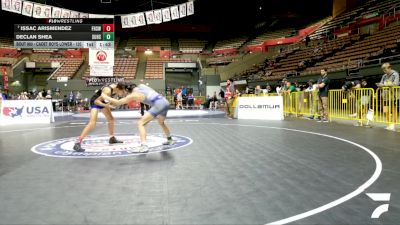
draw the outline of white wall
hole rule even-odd
[[[217,92],[217,97],[219,93],[221,88],[220,86],[207,86],[206,89],[207,95],[212,96],[213,96],[214,92]]]

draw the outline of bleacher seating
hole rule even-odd
[[[274,31],[264,33],[258,36],[254,39],[247,43],[246,45],[258,45],[262,43],[267,40],[276,39],[285,37],[289,37],[295,30],[296,29],[288,28],[286,29],[285,29]]]
[[[179,50],[183,53],[201,53],[203,50],[207,42],[206,40],[192,39],[180,39],[178,40],[179,44]]]
[[[270,70],[274,76],[283,77],[288,73],[295,73],[300,69],[300,64],[309,62],[317,61],[323,57],[323,56],[331,54],[334,51],[338,50],[342,48],[346,45],[351,43],[351,41],[354,41],[360,38],[357,34],[356,36],[349,37],[349,36],[336,39],[325,43],[321,42],[315,41],[309,45],[309,47],[299,50],[285,58],[280,61],[275,66],[280,68]]]
[[[366,11],[362,12],[360,16],[365,16],[372,13],[378,13],[376,14],[381,15],[384,13],[388,12],[388,10],[389,10],[400,4],[400,0],[383,0],[385,1],[380,0],[376,0],[374,1],[378,3],[375,6],[369,7]]]
[[[248,38],[244,37],[240,37],[242,38],[237,38],[224,40],[220,41],[217,42],[214,48],[214,50],[232,49],[234,49],[239,48],[246,40]]]
[[[193,62],[189,59],[173,59],[153,58],[148,58],[146,66],[145,77],[145,79],[162,79],[164,78],[163,73],[164,75],[164,63],[171,62]]]
[[[124,77],[128,79],[135,79],[136,75],[137,68],[138,62],[138,58],[115,58],[113,71],[114,75],[120,77]],[[90,76],[90,67],[88,67],[83,76],[82,79],[84,79]]]
[[[243,57],[243,54],[241,54],[237,53],[239,54],[227,55],[216,57],[207,58],[206,61],[207,65],[226,65],[232,62],[239,60]]]
[[[12,38],[4,37],[0,37],[0,48],[14,48],[13,40]]]
[[[67,77],[72,78],[76,73],[82,64],[84,59],[80,58],[37,58],[37,59],[33,61],[40,62],[50,62],[48,63],[54,62],[58,62],[62,65],[61,66],[55,73],[52,77],[52,79],[56,79],[58,77]]]
[[[18,49],[10,48],[0,48],[0,57],[11,58],[15,58],[19,56],[21,54],[16,50]]]
[[[312,34],[310,36],[311,39],[316,39],[328,37],[331,37],[334,29],[339,29],[347,25],[354,20],[354,19],[359,17],[361,13],[365,11],[365,9],[369,8],[370,6],[375,4],[376,0],[369,0],[364,4],[352,10],[341,14],[329,21],[324,25],[318,29]]]
[[[396,6],[400,6],[400,0],[391,1],[389,0],[380,1],[376,0],[371,0],[351,11],[343,13],[337,17],[327,22],[314,33],[309,36],[312,38],[308,46],[304,46],[304,42],[295,43],[289,46],[298,46],[292,51],[278,53],[268,61],[261,65],[254,65],[252,69],[248,70],[234,76],[239,79],[278,80],[288,76],[306,75],[319,73],[321,69],[325,68],[329,71],[357,68],[370,59],[385,54],[392,51],[396,52],[400,31],[400,25],[391,25],[385,24],[387,27],[383,30],[374,29],[360,30],[360,34],[354,34],[342,35],[330,40],[322,37],[334,38],[333,31],[336,28],[340,28],[354,22],[362,17],[367,18],[370,16],[382,15],[382,13],[393,15],[392,11]],[[378,14],[370,14],[378,11]],[[326,32],[330,32],[330,34],[325,35]]]
[[[126,48],[127,47],[132,48],[140,46],[145,47],[160,47],[165,49],[166,51],[167,49],[170,50],[171,48],[171,42],[169,38],[135,38],[133,37],[128,39]]]
[[[347,47],[342,51],[338,52],[334,55],[326,59],[322,62],[316,64],[316,66],[311,68],[307,68],[305,74],[313,73],[321,69],[326,67],[330,71],[357,67],[361,60],[365,59],[386,48],[390,49],[396,47],[398,38],[400,34],[400,25],[396,25],[394,26],[390,26],[383,30],[379,31],[372,35]]]

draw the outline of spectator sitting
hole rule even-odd
[[[210,110],[216,110],[218,105],[218,100],[216,92],[215,91],[213,95],[209,100],[209,105],[208,105]]]

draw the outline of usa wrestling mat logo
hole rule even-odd
[[[117,144],[109,144],[109,135],[97,135],[89,136],[82,141],[82,146],[85,150],[85,152],[77,152],[72,149],[77,139],[76,137],[55,140],[39,144],[31,148],[32,151],[38,154],[54,157],[73,158],[97,158],[120,157],[133,156],[143,154],[138,152],[138,148],[140,145],[140,139],[139,135],[133,134],[116,134],[117,139],[122,141],[125,143]],[[172,145],[163,145],[162,143],[166,141],[166,138],[161,134],[147,134],[147,144],[149,148],[149,152],[144,154],[148,154],[154,153],[175,150],[190,145],[193,141],[188,137],[177,135],[172,136],[175,143]]]

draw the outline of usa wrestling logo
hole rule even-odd
[[[39,144],[31,148],[32,151],[38,154],[54,157],[73,158],[97,158],[120,157],[133,156],[143,154],[149,154],[175,150],[190,145],[193,141],[189,138],[184,136],[176,135],[172,137],[174,141],[174,145],[162,145],[167,139],[161,134],[147,134],[147,144],[149,147],[149,153],[139,153],[138,148],[140,145],[140,139],[139,135],[129,134],[119,134],[115,136],[124,143],[118,144],[109,144],[109,135],[98,135],[90,136],[84,139],[82,146],[85,150],[85,152],[77,152],[73,150],[73,146],[77,139],[76,137],[55,140]]]

